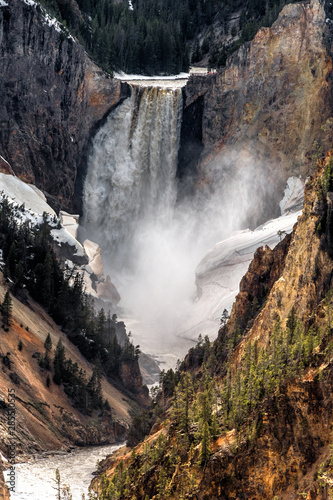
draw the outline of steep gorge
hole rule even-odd
[[[312,145],[316,138],[325,150],[331,143],[331,62],[329,32],[323,5],[315,0],[310,3],[288,5],[272,28],[260,30],[253,42],[243,47],[229,60],[225,69],[205,77],[191,77],[184,91],[185,109],[183,126],[182,161],[189,163],[181,177],[200,174],[195,186],[204,191],[214,189],[215,172],[236,176],[254,168],[258,175],[253,182],[257,189],[258,204],[246,217],[252,225],[276,213],[286,180],[292,174],[306,176],[312,168]],[[91,62],[77,43],[47,26],[39,9],[14,0],[9,5],[1,7],[1,56],[4,62],[0,90],[5,99],[0,104],[1,115],[0,152],[18,176],[36,184],[48,193],[56,206],[71,209],[79,207],[89,140],[109,111],[129,95],[128,86],[108,77]],[[308,493],[313,485],[313,467],[328,456],[332,386],[331,364],[321,363],[324,347],[318,354],[318,365],[311,366],[304,379],[290,384],[279,398],[263,402],[257,420],[260,431],[251,447],[233,434],[218,440],[205,470],[191,498],[257,498],[260,484],[260,498],[271,498],[275,495],[291,499],[303,485]],[[324,305],[320,305],[316,317],[312,314],[331,286],[332,267],[327,245],[316,230],[323,208],[317,198],[315,181],[307,184],[305,209],[291,239],[287,238],[274,250],[259,250],[245,278],[227,327],[220,332],[215,348],[219,355],[218,375],[223,377],[225,368],[222,363],[227,356],[224,339],[232,334],[238,316],[248,316],[243,327],[247,337],[237,346],[233,360],[235,371],[249,341],[257,339],[262,347],[267,344],[278,313],[284,323],[293,305],[302,321],[309,324],[328,317]],[[154,471],[141,482],[141,488],[153,495],[158,473]],[[260,313],[251,316],[253,297],[258,297]],[[188,369],[194,368],[190,355],[184,362]],[[252,464],[260,454],[261,470]],[[197,120],[190,139],[191,120]],[[79,442],[96,442],[90,440],[85,434]],[[5,373],[4,387],[8,382],[9,373]],[[201,162],[197,157],[203,149]],[[175,497],[180,494],[176,484]]]
[[[119,498],[160,498],[161,485],[164,485],[163,498],[177,499],[182,495],[196,500],[241,498],[252,499],[329,499],[331,482],[332,402],[333,393],[332,378],[332,264],[329,235],[332,227],[329,205],[331,194],[333,160],[329,154],[318,166],[316,173],[307,183],[304,210],[292,233],[272,251],[268,248],[258,250],[248,272],[243,279],[228,323],[221,328],[218,339],[211,346],[212,363],[203,353],[203,344],[191,349],[180,368],[186,381],[190,372],[194,382],[200,383],[210,373],[217,386],[215,411],[221,427],[215,438],[210,440],[209,452],[204,464],[200,464],[203,442],[195,441],[199,423],[190,420],[185,428],[186,415],[193,415],[188,405],[188,413],[181,414],[181,396],[186,390],[186,385],[180,386],[173,399],[173,405],[156,424],[147,440],[136,448],[137,455],[126,450],[105,462],[104,471],[112,481]],[[233,381],[231,391],[235,393],[248,360],[249,352],[258,352],[254,356],[260,359],[265,348],[277,349],[276,340],[277,323],[285,328],[287,317],[290,323],[292,310],[303,323],[307,332],[315,331],[320,337],[307,362],[300,363],[296,371],[284,378],[283,369],[270,389],[255,407],[250,408],[236,427],[228,428],[222,422],[227,406],[225,383],[230,375]],[[128,493],[123,490],[119,474],[121,459],[130,473],[131,488]],[[97,489],[106,484],[112,492],[112,483],[93,483]],[[319,223],[327,218],[326,230],[321,230]],[[305,350],[306,340],[297,340]],[[233,337],[238,327],[241,338]],[[195,398],[188,389],[189,402]],[[305,335],[297,328],[294,335]],[[271,377],[268,368],[263,376]],[[161,452],[161,459],[153,458]],[[233,338],[234,349],[229,348]],[[242,406],[242,398],[236,403]]]
[[[274,215],[288,176],[294,175],[306,176],[311,168],[312,145],[315,139],[327,149],[331,130],[331,76],[332,72],[330,22],[326,17],[324,3],[314,2],[291,4],[285,7],[272,28],[262,28],[253,41],[245,44],[227,62],[226,67],[211,75],[190,77],[184,91],[184,117],[180,151],[179,176],[193,178],[199,170],[199,184],[213,183],[215,171],[227,170],[231,163],[241,171],[256,163],[258,171],[267,172],[270,188],[260,185],[265,212]],[[111,78],[92,62],[79,44],[64,32],[58,32],[37,5],[28,5],[22,0],[13,0],[6,6],[0,7],[0,19],[2,74],[0,79],[1,103],[1,154],[20,178],[34,183],[49,195],[56,207],[81,210],[81,200],[89,140],[110,110],[131,93],[127,84]],[[2,169],[9,167],[2,161]]]

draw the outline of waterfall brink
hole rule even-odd
[[[159,220],[162,225],[172,214],[176,199],[176,174],[182,110],[182,90],[178,88],[172,89],[162,88],[140,87],[131,85],[132,95],[121,104],[108,118],[106,123],[96,135],[90,157],[84,192],[84,226],[90,238],[98,242],[107,255],[114,268],[121,268],[129,262],[135,234],[142,229],[140,224]]]

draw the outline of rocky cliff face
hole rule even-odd
[[[258,297],[256,284],[253,278],[253,269],[255,278],[261,280],[262,258],[266,253],[265,260],[272,260],[279,271],[275,276],[274,282],[268,283],[271,278],[271,273],[268,280],[263,279],[269,291],[263,310],[255,317],[251,331],[251,339],[258,339],[264,345],[268,340],[268,333],[272,330],[277,313],[284,323],[292,307],[294,307],[299,317],[305,322],[312,323],[312,317],[318,305],[332,285],[332,261],[329,253],[327,235],[320,236],[317,230],[321,217],[327,218],[327,213],[323,207],[324,202],[321,197],[320,179],[324,169],[330,161],[330,154],[321,167],[321,172],[317,172],[314,178],[307,183],[305,191],[305,203],[302,215],[299,219],[292,236],[290,245],[285,246],[285,250],[281,256],[281,244],[274,249],[272,254],[270,249],[259,249],[255,258],[241,283],[240,292],[234,305],[232,316],[239,317],[242,310],[243,296]],[[232,321],[227,329],[233,328]],[[223,337],[224,333],[221,331],[219,336]]]
[[[1,65],[0,88],[1,99],[0,106],[1,125],[0,138],[0,154],[10,165],[15,174],[25,181],[33,183],[46,192],[55,205],[73,210],[73,206],[80,207],[81,180],[84,173],[84,160],[89,140],[94,128],[110,109],[118,103],[126,93],[127,86],[109,77],[90,60],[81,46],[65,33],[50,26],[51,22],[37,5],[29,6],[22,0],[11,0],[8,5],[0,7],[0,51]],[[74,202],[74,196],[77,192],[77,198]]]
[[[27,296],[24,304],[12,296],[13,304],[12,322],[7,333],[1,329],[0,367],[0,430],[1,436],[0,451],[8,458],[8,446],[12,439],[8,425],[8,388],[15,394],[16,427],[15,440],[17,456],[28,456],[34,453],[60,449],[65,450],[76,445],[81,446],[111,443],[124,439],[128,427],[131,420],[130,409],[134,403],[132,395],[127,391],[125,401],[124,394],[103,377],[102,383],[103,398],[107,399],[112,409],[112,418],[108,412],[101,415],[99,411],[93,411],[90,416],[84,415],[74,407],[62,387],[52,382],[52,374],[41,368],[38,361],[44,350],[44,343],[47,333],[51,335],[53,346],[61,339],[65,347],[66,357],[72,359],[90,378],[92,373],[92,365],[85,360],[78,350],[66,337],[40,306]],[[1,273],[0,288],[0,296],[3,297],[7,288]],[[51,380],[48,386],[46,379],[48,374]],[[21,350],[18,346],[20,339],[22,343]],[[50,356],[54,356],[54,348]],[[140,394],[138,387],[136,392]]]
[[[273,498],[275,494],[281,499],[301,498],[305,491],[310,499],[329,498],[330,473],[324,472],[322,482],[318,479],[330,462],[330,419],[332,404],[332,357],[325,358],[332,340],[332,333],[330,316],[332,276],[332,262],[329,252],[329,203],[323,194],[323,183],[332,159],[330,153],[306,186],[304,210],[290,238],[283,241],[272,251],[268,248],[258,250],[248,272],[244,277],[228,323],[220,330],[216,345],[220,345],[221,363],[226,359],[225,347],[227,338],[231,336],[237,322],[241,318],[244,337],[233,352],[232,361],[234,371],[238,368],[247,346],[256,339],[262,348],[269,344],[277,317],[285,324],[288,315],[293,307],[308,329],[311,325],[327,334],[325,341],[315,350],[316,354],[309,368],[289,382],[279,394],[263,402],[255,416],[256,436],[249,446],[245,441],[237,444],[237,454],[226,439],[217,447],[203,478],[198,498],[233,498],[246,490],[246,498],[261,498]],[[319,230],[319,222],[327,218],[326,233]],[[257,311],[253,309],[253,297],[259,299],[256,303]]]
[[[332,106],[331,86],[332,72],[329,31],[323,4],[315,0],[310,2],[287,5],[271,28],[261,28],[252,42],[244,45],[228,60],[225,68],[207,77],[191,77],[185,90],[187,106],[192,106],[197,99],[204,99],[202,122],[202,140],[204,150],[201,161],[201,176],[208,177],[211,170],[227,169],[229,165],[241,175],[244,170],[254,165],[258,176],[258,186],[265,198],[265,220],[275,213],[287,179],[291,175],[307,175],[312,166],[311,158],[314,139],[321,142],[324,148],[330,146]]]

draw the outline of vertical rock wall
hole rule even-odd
[[[7,6],[0,7],[0,59],[1,63],[0,86],[0,153],[10,164],[15,174],[25,181],[33,183],[59,201],[63,208],[73,210],[75,185],[83,167],[88,141],[95,126],[105,115],[126,93],[126,86],[111,78],[96,66],[88,57],[82,47],[71,38],[53,28],[38,5],[29,6],[22,0],[10,0]]]
[[[266,219],[274,214],[287,180],[292,175],[306,176],[312,168],[312,146],[316,139],[324,148],[330,148],[332,141],[332,62],[329,49],[330,43],[329,23],[326,19],[324,5],[317,0],[287,5],[271,28],[262,28],[251,43],[245,44],[227,61],[226,68],[205,77],[191,77],[185,89],[186,106],[191,106],[195,100],[204,96],[204,106],[202,120],[202,138],[204,150],[201,160],[201,174],[204,179],[208,171],[228,168],[237,169],[241,174],[244,169],[254,166],[259,177],[264,177],[264,184],[271,187],[265,194]]]

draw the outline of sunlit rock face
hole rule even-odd
[[[101,253],[101,249],[98,244],[86,239],[83,243],[84,249],[89,259],[89,263],[84,269],[84,278],[87,291],[93,296],[111,304],[116,305],[120,300],[120,296],[116,288],[113,284],[109,275],[104,278],[104,267]]]
[[[260,29],[253,41],[240,48],[227,62],[227,67],[207,77],[191,77],[185,89],[185,101],[190,107],[194,100],[203,97],[202,138],[204,149],[200,172],[203,180],[213,186],[213,177],[211,173],[219,170],[230,164],[240,172],[246,168],[250,157],[254,159],[257,169],[265,172],[265,183],[275,187],[269,192],[263,192],[263,201],[267,218],[278,215],[278,204],[281,199],[287,179],[293,175],[302,175],[303,179],[313,170],[311,157],[314,139],[330,147],[331,88],[332,62],[329,50],[328,31],[324,7],[320,2],[314,0],[308,3],[289,4],[285,7],[272,27]],[[253,227],[262,221],[252,217]]]
[[[68,213],[64,211],[60,211],[60,217],[62,226],[64,226],[69,233],[76,239],[77,239],[78,233],[79,219],[79,215],[73,215]]]

